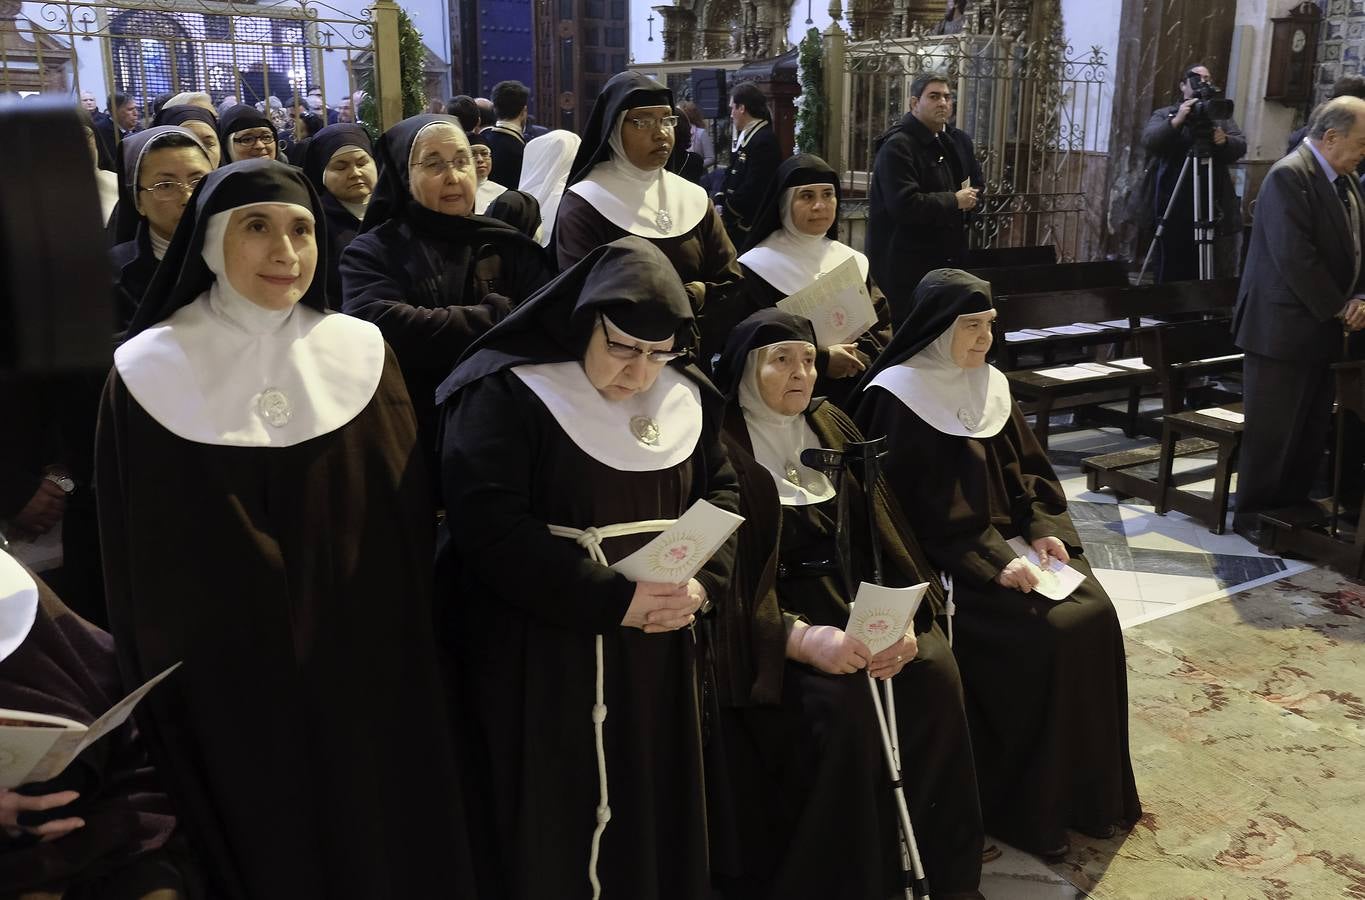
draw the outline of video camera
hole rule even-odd
[[[1224,97],[1220,89],[1195,72],[1186,77],[1196,103],[1192,106],[1188,118],[1192,127],[1197,131],[1206,128],[1211,131],[1216,120],[1230,119],[1234,114],[1234,102]]]

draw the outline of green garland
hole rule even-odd
[[[404,118],[424,113],[428,104],[425,89],[425,71],[426,53],[421,32],[413,24],[406,11],[400,7],[398,14],[399,38],[400,79],[402,102],[402,114]],[[375,81],[377,53],[372,53],[372,65],[362,79],[361,86],[366,95],[360,107],[360,121],[376,142],[379,136]]]
[[[823,60],[823,42],[819,31],[812,26],[799,44],[798,70],[801,91],[798,100],[799,107],[796,120],[797,144],[801,153],[824,154],[826,102],[824,95]]]

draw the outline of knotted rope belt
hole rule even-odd
[[[599,784],[599,804],[596,809],[596,823],[591,841],[588,874],[594,900],[599,900],[602,891],[597,872],[601,839],[611,815],[604,743],[604,725],[607,714],[604,692],[604,636],[600,633],[595,636],[596,675],[595,680],[595,700],[591,714],[594,728]],[[676,522],[672,519],[641,521],[580,529],[564,526],[548,525],[550,533],[555,536],[571,539],[584,548],[590,558],[604,566],[609,565],[601,546],[604,539],[666,530]]]

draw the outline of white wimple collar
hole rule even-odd
[[[491,203],[508,190],[504,186],[489,179],[485,179],[477,188],[474,212],[479,215],[483,215]]]
[[[21,645],[28,635],[35,620],[38,603],[38,587],[29,572],[4,550],[0,550],[0,660],[4,660]]]
[[[623,471],[655,471],[679,465],[692,454],[701,435],[703,418],[699,385],[674,368],[664,367],[650,390],[619,401],[606,400],[591,383],[578,360],[557,363],[518,365],[511,370],[543,402],[566,435],[584,452],[611,468]]]
[[[115,367],[134,399],[162,426],[184,440],[210,445],[278,448],[292,446],[336,430],[354,419],[369,403],[378,386],[384,367],[385,343],[375,325],[343,314],[325,314],[300,303],[282,313],[254,307],[249,300],[225,298],[216,281],[212,289],[159,324],[136,335],[115,352]]]

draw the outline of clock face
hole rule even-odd
[[[1298,53],[1302,51],[1306,45],[1306,33],[1301,29],[1296,29],[1293,34],[1291,44],[1291,48],[1294,53]]]

